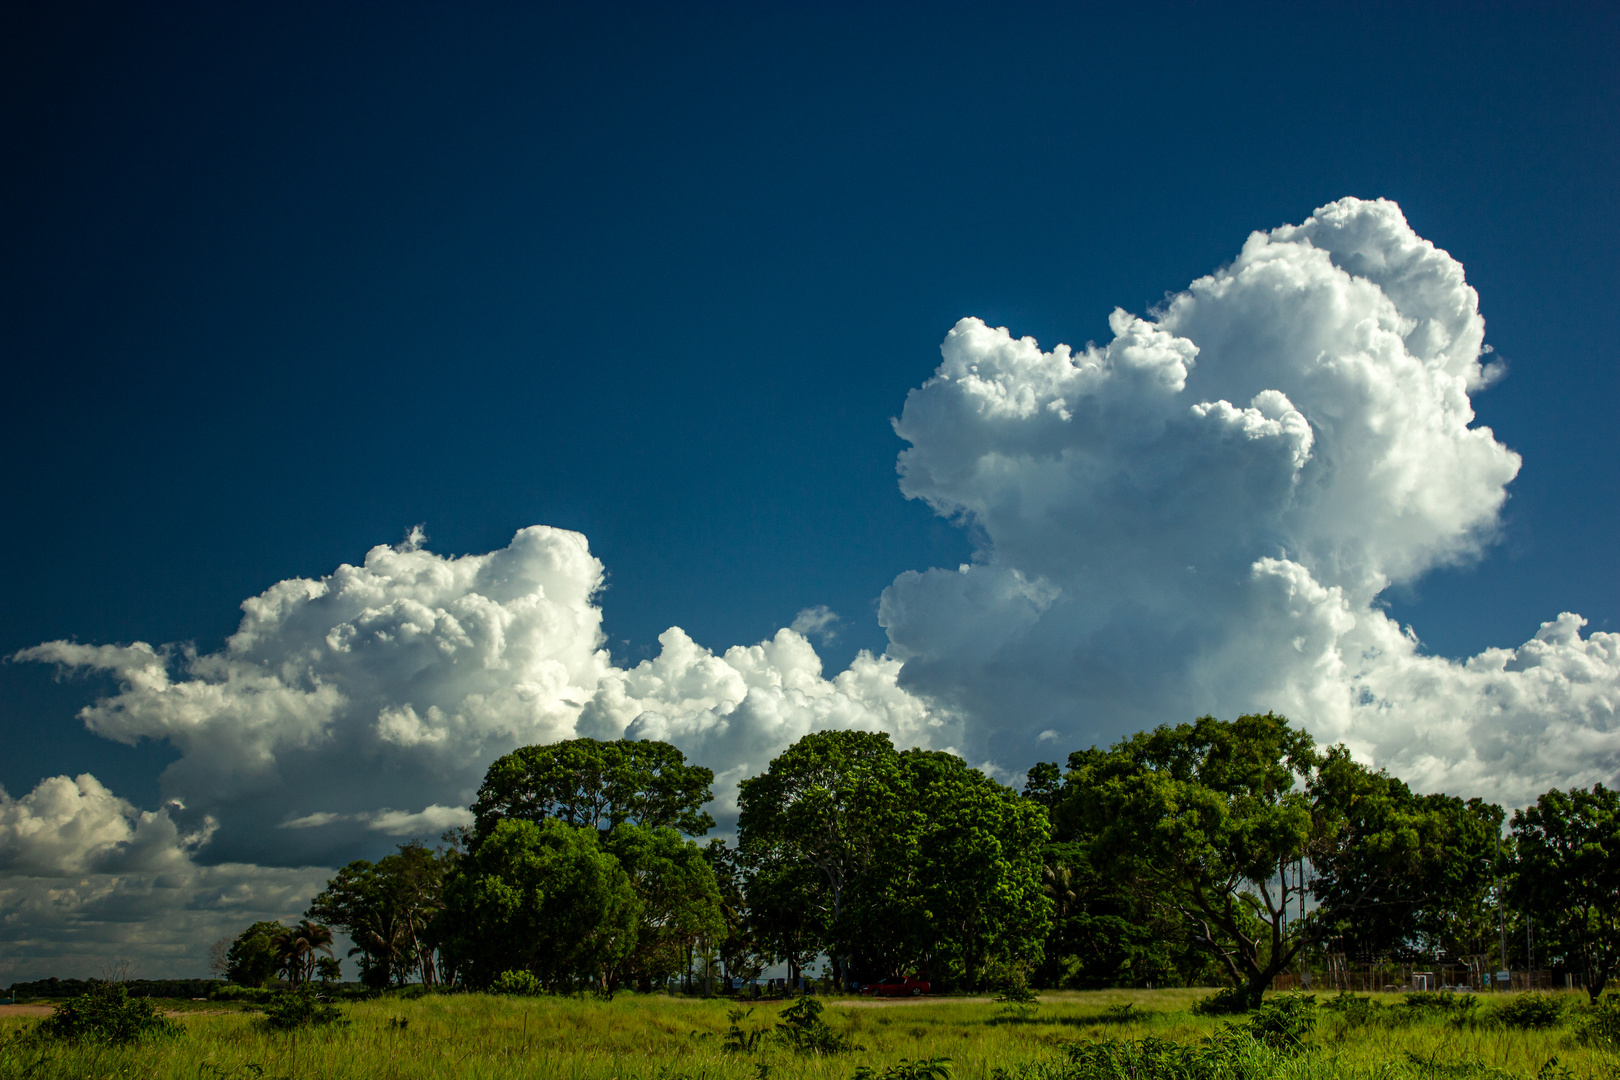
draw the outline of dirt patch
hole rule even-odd
[[[52,1007],[47,1004],[8,1004],[0,1006],[0,1018],[7,1017],[41,1017],[51,1015]]]

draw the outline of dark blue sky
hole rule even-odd
[[[616,659],[639,660],[672,623],[712,648],[756,641],[818,602],[846,617],[828,669],[885,642],[873,604],[899,571],[962,561],[967,540],[896,491],[891,417],[935,365],[943,332],[968,313],[1052,344],[1105,338],[1113,305],[1139,312],[1235,255],[1248,231],[1296,221],[1342,194],[1397,199],[1416,230],[1463,261],[1510,377],[1475,401],[1482,421],[1525,457],[1501,543],[1479,566],[1433,575],[1389,600],[1437,654],[1519,644],[1562,609],[1583,612],[1599,630],[1620,626],[1614,550],[1620,507],[1616,444],[1620,10],[1609,4],[929,6],[379,4],[108,5],[10,3],[3,28],[4,506],[0,653],[52,639],[221,642],[244,598],[289,575],[317,576],[424,521],[435,551],[489,551],[531,522],[581,529],[611,572],[605,615]],[[163,747],[121,748],[86,735],[72,714],[102,687],[12,663],[0,667],[0,784],[19,795],[43,775],[90,770],[124,796],[152,806]]]

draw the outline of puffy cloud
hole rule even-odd
[[[183,835],[170,818],[167,809],[143,813],[111,792],[88,773],[75,778],[60,776],[41,780],[32,792],[15,800],[0,787],[0,871],[48,876],[118,871],[165,871],[185,862],[189,852],[205,841],[212,830],[211,821],[199,832]]]
[[[817,605],[800,610],[790,625],[790,629],[806,637],[815,637],[826,643],[836,640],[837,636],[836,626],[842,621],[838,615],[825,605]]]
[[[899,746],[947,746],[960,730],[896,685],[900,662],[861,651],[847,669],[830,680],[823,678],[821,659],[802,633],[783,628],[770,640],[749,647],[735,646],[719,656],[699,646],[677,627],[660,635],[661,655],[630,670],[608,673],[580,719],[582,735],[667,740],[716,772],[717,816],[723,818],[735,812],[735,784],[763,770],[777,753],[812,730],[856,729],[888,732]]]
[[[221,652],[201,654],[190,648],[49,643],[19,653],[19,658],[108,672],[119,680],[119,692],[80,713],[89,729],[114,740],[166,739],[183,754],[163,775],[163,793],[184,805],[174,816],[188,823],[210,814],[220,821],[208,857],[273,863],[334,862],[375,845],[375,831],[397,836],[408,827],[430,833],[457,819],[443,808],[466,805],[490,759],[515,745],[568,738],[580,710],[609,668],[595,599],[603,569],[580,534],[544,527],[521,529],[506,548],[490,553],[448,559],[424,549],[418,533],[400,547],[376,546],[359,566],[343,565],[325,578],[285,580],[243,603],[244,618]],[[290,821],[304,827],[290,830],[264,827]]]
[[[208,944],[261,919],[292,918],[301,912],[329,873],[319,869],[275,869],[235,864],[202,867],[191,858],[208,834],[178,829],[166,808],[146,813],[116,796],[87,773],[76,778],[61,776],[41,780],[29,794],[15,800],[0,788],[0,983],[48,976],[81,977],[99,974],[113,957],[134,958],[137,978],[204,974]]]
[[[1252,235],[1233,264],[1196,282],[1146,319],[1115,310],[1108,346],[1042,351],[1035,341],[965,318],[947,335],[936,375],[910,394],[895,430],[912,445],[900,455],[901,490],[970,527],[979,547],[971,565],[900,575],[879,607],[906,687],[962,715],[972,752],[1027,763],[1056,730],[1080,744],[1199,714],[1277,708],[1422,784],[1520,801],[1551,784],[1613,779],[1620,767],[1620,636],[1579,637],[1580,618],[1565,614],[1518,650],[1493,650],[1460,664],[1428,655],[1373,605],[1379,592],[1436,566],[1473,558],[1491,538],[1520,458],[1474,422],[1469,395],[1497,374],[1481,364],[1484,324],[1458,262],[1412,232],[1395,203],[1346,199],[1322,208],[1304,224]]]
[[[909,395],[899,420],[901,490],[968,528],[978,547],[970,564],[901,574],[880,600],[891,647],[828,679],[809,638],[830,639],[838,618],[825,607],[808,608],[766,642],[713,652],[671,627],[656,658],[619,670],[604,651],[598,597],[604,570],[580,534],[536,525],[492,553],[447,558],[427,550],[420,530],[322,578],[285,580],[244,603],[241,625],[222,650],[46,642],[17,657],[113,674],[119,690],[81,712],[90,729],[115,741],[168,740],[181,754],[163,775],[164,807],[140,812],[88,777],[49,779],[19,800],[0,794],[0,930],[7,957],[58,957],[115,945],[172,969],[224,929],[301,911],[326,872],[275,867],[330,864],[460,824],[489,760],[516,746],[582,735],[666,739],[717,772],[718,818],[734,812],[735,785],[804,733],[837,727],[888,731],[900,745],[952,749],[1008,781],[1034,760],[1166,721],[1276,708],[1422,786],[1521,802],[1549,786],[1614,780],[1620,769],[1620,634],[1582,634],[1579,615],[1561,614],[1526,643],[1457,662],[1429,656],[1375,605],[1384,588],[1475,555],[1491,540],[1519,458],[1474,421],[1469,395],[1500,374],[1482,363],[1484,323],[1458,263],[1410,230],[1394,203],[1342,199],[1299,224],[1252,235],[1235,261],[1143,317],[1114,311],[1108,345],[1051,349],[968,318],[948,332],[936,374]]]
[[[445,558],[426,549],[417,530],[404,545],[374,547],[359,567],[345,565],[320,580],[286,580],[244,603],[241,626],[218,653],[149,645],[91,646],[58,641],[23,651],[18,658],[112,673],[119,692],[81,711],[90,729],[115,740],[166,739],[183,752],[161,778],[173,819],[188,828],[214,830],[200,857],[272,864],[335,863],[375,850],[379,837],[432,836],[469,821],[468,806],[491,760],[517,746],[584,735],[666,738],[720,774],[721,815],[732,798],[731,787],[801,735],[818,727],[882,728],[905,740],[927,740],[943,728],[919,701],[895,687],[900,663],[862,653],[848,670],[828,681],[805,634],[829,635],[838,616],[824,607],[808,609],[767,643],[714,655],[674,627],[662,636],[663,653],[628,672],[614,668],[603,648],[597,597],[604,569],[578,533],[539,526],[520,530],[506,548],[487,554]]]

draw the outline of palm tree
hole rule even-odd
[[[290,982],[296,984],[307,980],[313,971],[316,951],[332,956],[333,935],[328,928],[306,918],[275,936],[274,943],[280,967],[286,971]]]

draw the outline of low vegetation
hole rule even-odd
[[[160,1014],[150,998],[130,997],[124,983],[100,982],[91,984],[82,995],[57,1002],[50,1016],[29,1032],[38,1040],[122,1046],[142,1040],[178,1035],[182,1026]]]
[[[1486,996],[1473,1008],[1444,1007],[1415,995],[1269,995],[1259,1010],[1240,1016],[1201,1015],[1193,1007],[1209,990],[1045,992],[1030,1015],[1013,1015],[989,998],[929,998],[889,1002],[837,998],[751,1003],[623,993],[605,998],[467,994],[387,995],[342,1006],[346,1023],[273,1028],[259,1007],[244,1004],[190,1012],[163,1022],[184,1031],[177,1037],[114,1042],[48,1037],[48,1021],[0,1018],[0,1078],[139,1077],[160,1080],[237,1077],[259,1080],[402,1080],[406,1078],[610,1080],[1244,1080],[1276,1077],[1303,1080],[1599,1080],[1620,1076],[1620,1045],[1613,1039],[1620,997],[1588,1006],[1581,995],[1558,995],[1553,1026],[1519,1027],[1531,995]]]

